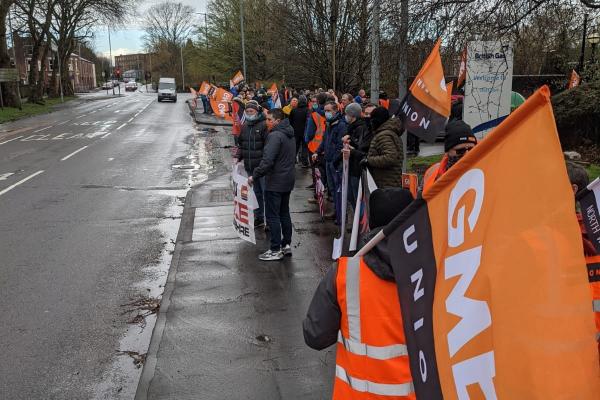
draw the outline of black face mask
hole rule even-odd
[[[447,169],[451,168],[451,167],[459,161],[462,157],[462,156],[457,155],[455,156],[448,156]]]

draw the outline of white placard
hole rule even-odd
[[[466,76],[463,120],[470,125],[478,139],[482,138],[505,117],[510,113],[513,66],[513,52],[512,43],[505,41],[474,41],[467,44],[467,72]]]
[[[252,187],[248,185],[248,179],[241,163],[233,167],[232,176],[232,180],[234,199],[234,211],[233,226],[240,238],[251,243],[256,244],[254,228],[254,209],[258,207],[258,203]]]

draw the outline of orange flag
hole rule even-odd
[[[461,54],[461,58],[457,83],[457,88],[460,88],[464,83],[466,79],[467,65],[467,49],[466,46]]]
[[[409,190],[413,196],[413,198],[417,198],[418,186],[418,176],[415,174],[407,173],[403,173],[402,176],[402,187],[405,189]]]
[[[569,80],[568,86],[567,89],[569,89],[579,86],[581,79],[580,77],[575,70],[572,70]]]
[[[207,94],[208,96],[211,86],[211,85],[205,81],[203,81],[199,89],[199,93],[206,96]]]
[[[236,85],[245,80],[244,75],[240,72],[242,71],[238,71],[232,78],[230,81],[230,88],[234,87]]]
[[[432,51],[414,80],[400,108],[399,112],[407,131],[429,142],[433,142],[440,132],[444,130],[447,119],[450,114],[451,100],[451,89],[449,92],[445,79],[439,49],[442,40],[438,40]]]
[[[211,106],[215,115],[215,116],[232,121],[233,120],[231,112],[231,102],[233,98],[233,94],[228,91],[221,88],[216,88],[216,86],[210,99]]]
[[[268,89],[268,93],[272,93],[271,94],[278,91],[278,89],[276,83],[273,83],[269,90]]]
[[[549,88],[542,87],[449,170],[420,198],[384,228],[399,293],[405,334],[416,396],[425,399],[544,399],[567,398],[596,400],[600,391],[600,372],[593,314],[590,309],[591,296],[588,285],[580,231],[575,214],[574,195],[569,181],[553,115]]]

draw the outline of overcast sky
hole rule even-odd
[[[136,14],[127,25],[125,29],[114,30],[111,28],[110,35],[112,51],[112,56],[127,54],[131,54],[143,51],[143,46],[142,37],[144,33],[143,28],[143,15],[146,10],[153,5],[163,2],[165,0],[142,0]],[[108,27],[104,26],[99,26],[95,33],[94,44],[96,53],[102,54],[108,56],[109,52]],[[206,6],[207,0],[180,0],[180,2],[191,6],[198,12],[206,12]],[[198,18],[200,24],[204,22],[201,16],[197,15],[192,17]]]

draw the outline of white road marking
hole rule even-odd
[[[94,111],[90,111],[89,114],[92,114],[97,112],[97,110],[92,110]]]
[[[120,111],[122,110],[116,110],[113,112],[118,113],[122,112]]]
[[[68,159],[81,151],[87,148],[88,146],[86,145],[70,154],[62,158],[60,161],[64,161]]]
[[[9,177],[15,173],[3,173],[5,174],[0,174],[0,180],[5,180]]]
[[[23,136],[18,136],[14,138],[3,142],[0,142],[0,145],[2,145],[6,143],[8,143],[12,141],[17,140],[21,138],[23,138]]]
[[[0,192],[0,196],[8,192],[18,186],[22,184],[40,174],[44,172],[44,170],[40,170],[33,174],[10,186],[1,191]]]
[[[53,140],[57,140],[66,139],[66,136],[64,135],[68,135],[71,133],[63,133],[58,135],[51,139]]]
[[[115,159],[113,158],[108,158],[108,161],[112,161]]]
[[[72,120],[67,120],[58,124],[57,125],[57,126],[66,124],[67,123],[71,121]]]
[[[85,114],[83,114],[75,118],[77,119],[81,118],[87,115]]]
[[[126,122],[130,122],[133,121],[134,118],[133,117],[131,118]]]
[[[118,127],[117,130],[119,130],[128,124],[126,123],[124,123]]]
[[[20,140],[22,141],[34,141],[49,140],[49,139],[51,135],[49,134],[45,134],[47,135],[32,135],[27,137],[23,139]]]
[[[48,129],[53,127],[52,125],[41,129],[40,129],[33,131],[33,133],[37,133]]]
[[[112,134],[114,132],[108,132],[108,133],[101,137],[101,138],[105,138]]]

